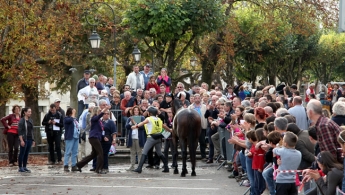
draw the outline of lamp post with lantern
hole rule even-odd
[[[116,27],[115,29],[116,18],[114,10],[110,5],[104,2],[93,2],[90,7],[92,8],[96,6],[101,4],[106,6],[111,10],[113,18],[114,24],[113,34],[114,40],[114,45],[113,43],[114,49],[113,53],[114,61],[113,65],[114,67],[114,78],[113,76],[114,81],[113,86],[117,87],[116,86],[116,69],[117,65],[116,54]],[[100,47],[101,39],[101,38],[95,29],[95,27],[99,24],[97,23],[93,23],[89,21],[87,15],[86,16],[86,20],[88,24],[94,27],[91,36],[89,37],[90,45],[91,43],[91,48],[96,49]],[[140,50],[139,50],[136,45],[132,53],[134,58],[137,64],[140,60],[141,56]]]

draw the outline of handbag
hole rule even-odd
[[[86,141],[86,132],[84,130],[84,132],[80,134],[80,138],[84,141]]]
[[[159,133],[155,134],[150,134],[152,138],[156,140],[159,139],[163,138],[163,137],[162,133]]]

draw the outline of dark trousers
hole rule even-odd
[[[18,167],[21,168],[26,167],[27,165],[28,157],[32,144],[33,141],[31,140],[26,140],[25,143],[24,147],[20,146],[20,152],[18,160]]]
[[[78,100],[78,114],[77,118],[79,119],[80,116],[84,110],[85,104],[84,106],[84,101],[80,100],[79,102]]]
[[[169,153],[169,149],[170,147],[170,151],[173,157],[175,153],[175,149],[173,144],[173,140],[170,138],[171,139],[166,139],[165,142],[164,151],[164,155],[167,162],[168,162]]]
[[[199,137],[199,141],[200,149],[201,156],[202,158],[206,158],[206,143],[205,139],[206,133],[206,129],[201,129],[201,133]]]
[[[257,171],[259,170],[254,170],[254,184],[253,189],[252,187],[254,193],[252,194],[257,195],[261,195],[264,191],[266,187],[266,184],[264,179],[262,175],[262,172]]]
[[[18,162],[17,161],[18,152],[19,142],[19,138],[18,134],[11,133],[7,133],[8,148],[9,150],[8,154],[9,162],[10,164]]]
[[[123,138],[125,138],[127,134],[126,133],[126,128],[125,127],[128,117],[122,115],[122,124],[121,137],[124,137],[120,139],[121,144],[122,143],[125,143],[125,139]]]
[[[214,145],[212,141],[211,136],[215,134],[216,133],[218,132],[215,130],[211,130],[211,128],[209,128],[207,129],[207,133],[209,144],[209,152],[208,159],[211,161],[213,161],[214,153]]]
[[[103,169],[109,169],[108,158],[110,147],[111,147],[111,143],[101,142],[101,144],[103,151],[103,161],[104,159],[103,165]],[[97,158],[94,158],[93,161],[93,168],[96,169],[97,162]]]
[[[89,138],[89,143],[90,143],[92,147],[92,151],[90,155],[87,156],[76,164],[77,167],[81,168],[85,166],[85,165],[96,157],[97,157],[97,163],[96,167],[95,172],[100,172],[103,167],[103,163],[104,159],[103,154],[103,149],[101,143],[98,139],[99,138],[95,138],[91,137],[93,138]]]
[[[276,194],[283,195],[298,195],[298,191],[295,183],[276,183]]]
[[[148,159],[148,164],[152,166],[158,165],[159,167],[160,163],[160,158],[155,151],[154,153],[153,151],[154,147],[153,147],[148,151],[147,155]]]
[[[51,162],[55,162],[55,158],[54,149],[57,154],[58,162],[62,161],[61,146],[61,136],[60,131],[48,131],[46,135],[47,135],[48,148]]]

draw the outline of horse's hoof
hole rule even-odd
[[[179,174],[179,171],[178,170],[174,170],[174,174]]]
[[[196,176],[196,175],[195,171],[194,174],[192,171],[191,176]]]
[[[186,177],[186,175],[181,173],[181,177]]]

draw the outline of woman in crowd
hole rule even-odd
[[[333,90],[332,88],[329,94],[328,92],[329,98],[332,102],[332,104],[333,104],[338,101],[339,98],[342,97],[342,93],[340,89],[339,90],[339,86],[338,84],[334,84],[333,86]]]
[[[231,115],[232,123],[231,121],[232,126],[234,124],[240,124],[240,123],[243,118],[243,113],[245,109],[243,106],[237,106],[235,110],[235,113]]]
[[[264,108],[258,107],[256,108],[255,109],[255,115],[257,122],[257,126],[256,124],[255,129],[262,128],[263,128],[263,127],[266,123],[266,119],[268,116],[265,111]]]
[[[78,169],[76,166],[77,157],[78,153],[79,135],[80,133],[78,120],[77,122],[76,117],[76,110],[70,107],[69,107],[66,112],[66,116],[64,119],[65,134],[64,132],[65,143],[64,164],[64,171],[69,172],[69,168],[68,165],[70,159],[71,163],[72,171],[78,171]]]
[[[160,88],[156,81],[156,79],[154,75],[152,75],[151,77],[150,75],[149,82],[148,81],[147,86],[145,86],[146,90],[149,90],[151,88],[155,88],[155,89],[158,95],[160,92]]]
[[[115,147],[116,141],[116,137],[117,131],[115,123],[111,118],[112,116],[110,111],[108,110],[103,112],[105,113],[104,114],[101,121],[104,133],[101,143],[103,151],[103,155],[104,161],[103,165],[102,172],[109,172],[108,156],[111,145],[114,145]]]
[[[117,121],[122,121],[121,116],[122,115],[120,105],[121,103],[120,94],[114,93],[113,96],[113,98],[110,103],[112,112],[115,117]]]
[[[18,172],[24,172],[31,173],[31,172],[27,167],[28,155],[30,151],[31,147],[35,146],[33,129],[34,125],[33,124],[33,120],[30,118],[32,113],[31,112],[31,108],[26,107],[22,109],[21,114],[21,118],[18,123],[18,132],[20,143],[20,152],[18,161],[18,165],[19,169]]]
[[[340,126],[345,125],[345,102],[337,102],[333,105],[332,110],[333,113],[332,120],[335,122]]]
[[[313,178],[317,185],[317,194],[328,195],[332,195],[336,194],[336,189],[337,187],[341,188],[343,177],[343,166],[339,163],[337,161],[330,152],[326,151],[322,151],[317,157],[317,163],[321,170],[326,176],[325,177],[321,176],[319,171],[317,170],[306,169],[303,172],[304,177],[303,182],[308,181]]]
[[[173,157],[175,153],[175,149],[173,143],[172,136],[172,124],[174,115],[173,114],[171,108],[168,108],[166,113],[168,117],[166,117],[164,122],[163,127],[166,131],[170,132],[171,134],[168,138],[166,138],[165,142],[164,151],[164,155],[168,164],[169,154],[169,147],[171,153]]]
[[[142,149],[144,146],[146,139],[145,130],[144,132],[144,127],[141,127],[136,129],[132,129],[131,127],[145,120],[145,118],[142,114],[142,112],[139,106],[134,106],[130,111],[131,117],[129,117],[126,124],[126,128],[128,133],[128,136],[127,147],[130,148],[130,155],[131,165],[128,171],[131,171],[135,169],[136,155],[140,160],[142,156]]]
[[[161,74],[157,77],[157,83],[160,87],[161,84],[164,84],[166,87],[166,93],[169,93],[170,91],[171,82],[171,78],[167,75],[167,72],[166,68],[162,68],[161,70]]]
[[[18,105],[14,105],[12,109],[12,114],[9,115],[2,118],[1,121],[5,129],[3,133],[8,135],[7,136],[8,151],[9,167],[16,166],[17,160],[19,143],[18,130],[18,123],[20,119],[20,108]]]
[[[94,107],[91,116],[91,127],[89,135],[89,142],[92,146],[92,150],[91,154],[87,156],[76,164],[77,168],[81,173],[81,168],[83,167],[94,158],[97,157],[97,165],[95,171],[96,173],[101,174],[106,174],[106,172],[102,171],[104,159],[103,154],[103,150],[101,144],[101,140],[104,139],[104,141],[108,141],[108,138],[107,138],[102,135],[103,129],[103,125],[100,120],[103,116],[106,111],[108,111],[110,106],[106,106],[102,111],[99,107]]]

